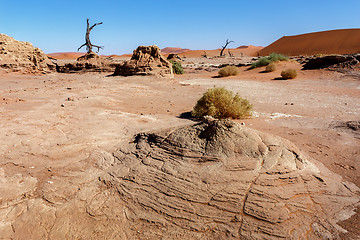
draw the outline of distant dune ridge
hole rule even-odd
[[[167,47],[162,49],[161,48],[161,52],[164,54],[167,54],[174,53],[176,54],[183,53],[191,50],[189,49],[185,49],[177,47]]]
[[[174,53],[178,54],[182,57],[202,57],[205,53],[209,57],[219,56],[221,49],[209,50],[194,50],[186,49],[178,47],[167,47],[160,50],[163,55]],[[223,52],[229,57],[229,50],[233,56],[237,57],[246,56],[257,56],[259,51],[264,47],[248,45],[250,46],[241,46],[236,48],[230,49],[227,49]],[[47,55],[56,59],[76,59],[81,56],[85,54],[80,52],[58,52],[56,53],[51,53],[47,54]],[[122,55],[100,55],[106,57],[131,57],[133,54],[124,54]]]
[[[351,54],[360,52],[360,28],[355,29],[346,29],[334,30],[310,33],[298,35],[290,36],[285,36],[279,39],[268,46],[259,51],[260,56],[266,56],[273,52],[279,53],[291,56],[304,55],[327,54]]]

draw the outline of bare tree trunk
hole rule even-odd
[[[103,49],[103,46],[101,46],[93,45],[90,40],[90,33],[93,28],[98,25],[100,25],[104,22],[96,23],[90,27],[89,26],[89,19],[87,19],[87,28],[85,38],[85,43],[78,48],[78,52],[83,46],[86,46],[87,52],[90,53],[92,52],[92,48],[94,47],[98,49],[97,52],[99,52],[99,49]]]
[[[202,56],[202,57],[207,58],[207,54],[205,50],[204,53]]]
[[[228,41],[228,39],[227,39],[225,44],[226,45],[222,46],[222,49],[220,53],[220,56],[224,56],[223,53],[226,48],[230,42],[231,43],[235,41]]]

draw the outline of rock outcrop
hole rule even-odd
[[[8,36],[4,34],[0,34],[0,68],[6,69],[10,71],[38,72],[44,72],[56,69],[55,68],[55,64],[53,64],[49,58],[45,55],[41,49],[34,47],[31,43],[22,41],[18,41],[13,38]]]
[[[0,238],[11,239],[204,239],[339,239],[339,232],[346,231],[337,225],[337,221],[344,220],[353,214],[352,210],[359,202],[358,188],[353,184],[342,181],[341,177],[331,172],[320,164],[309,160],[290,142],[281,138],[256,131],[228,120],[214,120],[209,118],[204,122],[189,126],[163,131],[137,134],[132,142],[127,142],[112,154],[105,152],[94,153],[89,159],[84,159],[64,168],[62,173],[52,175],[51,169],[45,172],[50,177],[42,179],[19,173],[20,165],[15,175],[0,168]]]
[[[83,72],[112,72],[115,70],[116,64],[107,59],[100,56],[93,52],[89,52],[91,53],[87,53],[84,55],[79,57],[76,61],[62,65],[58,64],[57,69],[58,72],[66,73]]]
[[[168,55],[167,60],[170,61],[181,62],[182,59],[181,58],[178,54],[172,53]]]
[[[160,50],[155,44],[151,46],[139,46],[133,53],[132,58],[124,63],[117,66],[115,70],[114,75],[130,76],[133,75],[154,75],[158,77],[173,77],[172,64],[163,57]]]
[[[102,178],[105,185],[117,191],[121,200],[117,205],[112,207],[124,212],[130,229],[140,229],[142,234],[134,232],[140,239],[156,239],[162,237],[168,239],[186,238],[191,239],[337,239],[339,232],[344,231],[336,222],[351,216],[354,206],[359,203],[359,197],[355,192],[360,191],[355,185],[341,181],[341,177],[332,173],[320,164],[311,162],[289,141],[253,130],[229,120],[209,121],[171,131],[138,134],[133,142],[114,153],[115,158],[105,164],[108,174]]]
[[[331,55],[311,58],[307,60],[303,67],[304,70],[314,69],[331,68],[335,69],[338,68],[353,68],[358,64],[359,64],[360,59],[360,55],[358,54],[354,54],[356,55]]]

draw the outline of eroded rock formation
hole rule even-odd
[[[49,58],[43,53],[41,49],[34,47],[31,43],[22,41],[18,41],[13,38],[8,36],[4,34],[0,34],[0,68],[6,69],[10,71],[38,72],[50,71],[55,69],[55,64],[53,64]]]
[[[154,75],[158,77],[173,77],[172,64],[164,58],[161,54],[161,50],[155,45],[150,46],[139,46],[133,53],[132,58],[124,63],[117,66],[115,70],[114,75],[130,76],[131,75]]]
[[[67,63],[63,65],[58,64],[57,69],[57,71],[60,72],[64,73],[79,72],[113,72],[116,66],[116,64],[107,59],[100,56],[93,52],[90,52],[78,58],[75,62]]]
[[[360,55],[358,54],[354,54],[352,55],[333,55],[323,56],[311,58],[304,64],[303,69],[307,70],[310,69],[316,69],[329,68],[334,69],[351,68],[349,69],[355,68],[355,66],[359,64],[360,59]]]
[[[131,226],[142,230],[144,238],[154,239],[163,236],[170,238],[214,239],[336,239],[341,228],[335,223],[345,216],[351,216],[352,207],[359,202],[359,198],[355,193],[358,189],[352,184],[341,182],[341,178],[330,172],[321,166],[317,166],[310,161],[291,143],[281,138],[258,132],[228,120],[206,122],[166,132],[156,133],[146,133],[137,135],[134,142],[114,154],[116,160],[108,170],[108,175],[104,177],[104,182],[118,191],[124,210]]]

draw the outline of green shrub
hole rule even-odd
[[[297,73],[295,69],[286,69],[288,70],[283,70],[281,73],[282,78],[287,79],[293,79],[297,77]]]
[[[180,62],[175,62],[177,61],[170,60],[170,61],[172,64],[173,72],[176,74],[183,74],[184,72],[183,68]]]
[[[242,98],[237,94],[234,95],[231,91],[227,90],[224,88],[215,88],[208,89],[204,94],[197,102],[197,103],[193,109],[192,114],[193,117],[200,118],[204,116],[209,115],[213,117],[221,119],[222,118],[245,118],[251,116],[252,105],[250,104],[248,100]]]
[[[226,66],[222,68],[221,68],[218,73],[220,77],[234,76],[239,74],[239,70],[238,67],[234,66]]]
[[[266,72],[272,72],[276,71],[276,64],[275,66],[274,62],[270,63],[270,64],[266,66],[265,71]]]
[[[286,61],[290,59],[286,56],[281,54],[275,53],[271,53],[269,56],[269,58],[271,62],[276,61]]]
[[[263,66],[266,66],[275,61],[285,61],[289,59],[287,56],[280,54],[276,53],[272,53],[268,56],[264,57],[261,58],[257,61],[251,64],[251,68],[255,68]]]

